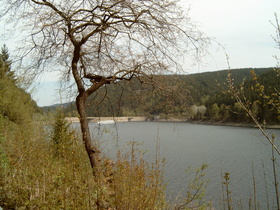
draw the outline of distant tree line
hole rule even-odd
[[[265,88],[266,95],[271,95],[277,88],[279,91],[279,79],[277,71],[272,68],[263,68],[251,69],[236,69],[230,71],[226,70],[214,72],[210,72],[188,75],[172,75],[156,76],[154,79],[163,86],[168,88],[163,89],[147,84],[143,84],[137,79],[133,80],[129,83],[117,83],[108,87],[102,88],[87,101],[87,111],[89,116],[145,116],[153,118],[168,118],[172,117],[199,120],[223,121],[242,122],[251,122],[250,118],[235,100],[227,91],[228,87],[227,79],[229,72],[237,85],[241,85],[244,89],[246,98],[250,101],[252,109],[260,121],[264,120],[275,123],[279,121],[277,111],[267,101],[262,95],[256,86],[256,80]],[[70,104],[65,108],[64,112],[75,116],[75,104]],[[275,94],[275,98],[280,97]]]
[[[278,91],[280,88],[279,71],[277,69],[273,69],[260,75],[257,75],[254,70],[251,70],[251,76],[239,85],[240,90],[242,90],[244,94],[244,99],[252,111],[253,115],[257,118],[259,122],[279,123],[280,118],[278,117],[280,116],[274,104],[279,104],[279,93]],[[238,102],[236,102],[232,95],[225,92],[221,92],[205,102],[207,110],[204,117],[209,120],[214,120],[218,121],[220,120],[238,122],[251,122],[252,120]]]

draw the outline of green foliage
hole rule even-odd
[[[245,95],[251,103],[251,108],[255,115],[258,120],[261,121],[279,122],[280,118],[280,80],[279,69],[275,69],[260,76],[259,76],[253,71],[251,71],[252,77],[251,81],[244,85],[246,89]]]
[[[279,123],[279,108],[277,108],[279,105],[279,88],[280,90],[279,75],[275,69],[270,69],[270,71],[264,71],[264,73],[259,75],[253,70],[250,71],[251,76],[242,80],[244,81],[238,84],[231,74],[235,71],[230,71],[231,82],[236,87],[233,87],[235,93],[239,94],[244,103],[252,112],[253,115],[260,121],[264,121],[272,123]],[[221,92],[215,96],[211,97],[206,103],[207,107],[207,111],[206,115],[208,120],[219,120],[237,122],[252,122],[252,119],[248,115],[239,102],[236,102],[230,90],[225,92]],[[218,108],[220,109],[216,116],[212,106],[216,106],[215,107],[216,112],[218,112]]]
[[[2,49],[0,56],[0,76],[1,74],[0,81],[0,114],[5,117],[14,122],[19,123],[25,123],[31,120],[32,116],[38,109],[37,105],[31,98],[30,94],[26,93],[23,89],[18,87],[18,83],[15,77],[14,73],[11,69],[11,62],[9,59],[9,54],[7,48],[4,46]]]
[[[13,71],[11,71],[11,61],[9,59],[9,53],[7,48],[5,44],[1,49],[0,58],[0,78],[5,79],[7,79],[13,81],[15,83],[16,81],[15,76]]]
[[[218,103],[214,103],[210,108],[208,112],[209,114],[210,119],[217,120],[221,119],[220,118],[220,109],[218,105],[216,104]]]
[[[57,109],[55,116],[55,121],[53,127],[52,138],[52,142],[54,150],[55,155],[59,157],[60,156],[64,156],[65,154],[65,152],[70,145],[71,144],[71,140],[74,134],[74,131],[70,132],[69,127],[70,125],[65,118],[65,116],[61,109]]]
[[[221,103],[220,110],[220,115],[221,119],[225,120],[226,122],[228,120],[230,116],[230,112],[228,108],[228,106],[227,106],[223,103],[222,105]]]

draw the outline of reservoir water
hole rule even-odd
[[[183,197],[186,192],[187,185],[194,175],[186,172],[189,167],[193,169],[200,167],[203,163],[209,165],[205,172],[208,182],[206,191],[207,199],[211,199],[216,209],[221,209],[223,174],[226,172],[230,173],[230,180],[229,186],[233,202],[237,209],[237,204],[241,201],[242,209],[249,209],[249,199],[253,197],[253,184],[252,165],[253,165],[259,209],[267,209],[267,193],[270,207],[271,208],[276,205],[271,155],[272,151],[271,146],[258,129],[223,126],[200,125],[187,123],[157,122],[124,122],[112,124],[104,125],[91,123],[90,128],[94,136],[100,143],[102,149],[113,158],[117,148],[123,148],[128,142],[135,141],[141,143],[140,147],[145,153],[144,157],[148,161],[154,161],[158,142],[160,146],[160,156],[165,159],[165,171],[164,178],[167,184],[167,195],[172,201],[180,192]],[[267,130],[271,135],[273,132],[278,140],[280,136],[280,130]],[[280,177],[280,165],[277,166],[278,177]],[[280,160],[279,154],[275,156]],[[275,144],[280,145],[279,140]]]

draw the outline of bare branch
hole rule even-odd
[[[205,52],[205,48],[209,43],[209,39],[204,36],[184,13],[178,5],[176,0],[147,0],[143,1],[137,0],[69,0],[65,1],[57,0],[3,0],[5,5],[4,15],[12,15],[10,19],[24,25],[24,33],[28,34],[21,48],[27,52],[25,61],[31,62],[29,70],[35,72],[51,71],[57,69],[71,81],[75,81],[77,89],[76,103],[79,114],[84,143],[92,166],[96,171],[95,175],[99,175],[98,156],[99,150],[92,144],[85,107],[87,98],[103,86],[123,80],[130,80],[137,77],[141,82],[154,83],[153,75],[176,73],[181,68],[177,60],[187,55],[196,57]],[[73,78],[68,78],[69,74]]]

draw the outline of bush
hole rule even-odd
[[[65,151],[70,147],[71,141],[72,137],[73,139],[74,132],[69,130],[69,127],[70,125],[65,118],[65,116],[61,109],[57,109],[59,110],[56,110],[55,117],[54,125],[52,127],[52,136],[51,138],[55,156],[59,157],[60,156],[65,156],[67,152]]]

